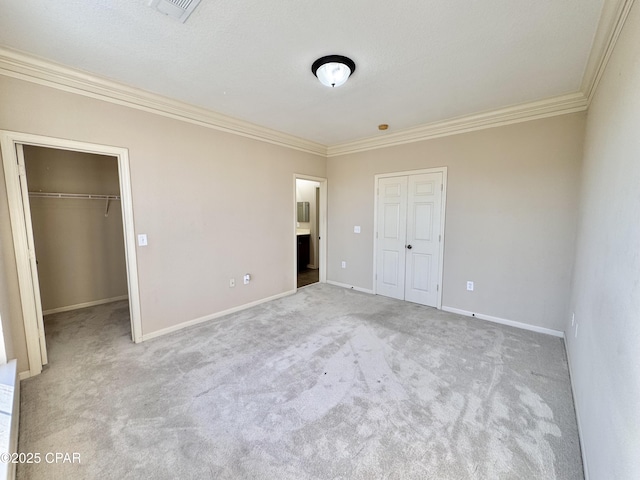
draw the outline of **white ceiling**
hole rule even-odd
[[[0,0],[0,45],[39,57],[325,145],[333,145],[378,135],[377,124],[389,123],[391,133],[437,121],[577,92],[581,85],[604,0],[306,0],[281,0],[274,2],[227,0],[203,0],[184,25],[147,7],[148,0]],[[332,90],[320,84],[309,69],[314,60],[328,54],[347,55],[357,63],[356,72],[344,86]]]

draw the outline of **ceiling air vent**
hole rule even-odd
[[[183,23],[185,22],[200,2],[202,0],[149,0],[149,6],[166,15],[176,19]]]

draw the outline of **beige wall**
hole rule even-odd
[[[122,218],[120,201],[110,201],[108,217],[105,214],[106,202],[97,200],[44,198],[30,198],[31,215],[38,265],[38,272],[43,311],[128,295]],[[117,159],[112,157],[38,147],[24,146],[28,185],[30,191],[120,195]]]
[[[292,290],[295,286],[294,271],[294,240],[291,234],[291,220],[294,215],[293,173],[326,177],[325,159],[321,157],[69,93],[15,79],[0,76],[0,129],[4,129],[129,148],[136,233],[147,233],[149,246],[137,248],[143,334],[147,334],[191,320]],[[3,245],[3,261],[7,270],[1,279],[0,292],[16,291],[15,263],[11,246]],[[15,333],[13,337],[20,372],[27,369],[23,333]],[[9,299],[12,325],[21,328],[18,297],[4,293]],[[246,286],[237,281],[234,289],[229,288],[229,278],[238,279],[245,273],[252,273],[252,282]],[[1,214],[3,241],[9,228],[7,212]],[[6,204],[3,182],[0,187],[1,207]]]
[[[578,179],[581,160],[585,115],[579,113],[354,154],[330,158],[327,163],[329,211],[328,280],[373,290],[373,260],[374,174],[447,166],[448,172],[444,267],[443,305],[464,310],[562,331],[567,310],[577,204]],[[475,292],[466,292],[466,280],[475,281]],[[362,234],[352,233],[355,225],[362,226]],[[347,269],[341,269],[340,261],[347,261]]]
[[[591,480],[628,480],[640,478],[640,62],[640,5],[635,2],[590,107],[587,123],[579,221],[571,308],[577,322],[578,337],[569,317],[566,322],[567,342],[587,470]]]

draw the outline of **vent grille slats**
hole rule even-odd
[[[165,0],[167,1],[185,10],[186,10],[193,1],[194,0]]]
[[[150,0],[148,5],[163,14],[176,19],[184,23],[200,2],[202,0]]]

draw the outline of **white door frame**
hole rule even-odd
[[[377,295],[377,283],[376,279],[377,267],[377,241],[378,224],[378,185],[380,178],[388,178],[392,177],[434,173],[442,173],[443,188],[442,193],[441,216],[440,228],[442,237],[439,248],[439,258],[438,283],[440,287],[437,293],[437,309],[442,309],[443,276],[444,268],[445,221],[447,182],[447,166],[426,169],[378,174],[374,176],[374,227],[373,270],[373,293]]]
[[[132,336],[134,342],[139,343],[142,339],[141,316],[136,249],[130,174],[129,156],[127,148],[114,147],[24,133],[0,130],[0,143],[15,254],[21,303],[22,307],[30,375],[38,375],[47,356],[42,355],[40,335],[44,336],[41,313],[39,316],[34,293],[38,285],[37,273],[31,269],[28,245],[33,243],[33,235],[25,222],[31,222],[31,218],[25,216],[29,211],[29,205],[24,205],[20,185],[17,150],[18,145],[29,145],[117,157],[123,220],[126,264]]]
[[[319,271],[319,283],[326,283],[327,249],[327,240],[326,236],[327,228],[327,179],[322,177],[318,177],[301,174],[293,174],[293,202],[292,206],[293,230],[293,250],[294,254],[293,258],[297,260],[297,240],[296,236],[297,224],[297,212],[296,179],[315,181],[320,184],[319,227],[318,235],[321,239],[318,243],[319,249],[318,263]],[[297,290],[297,261],[294,261],[294,290]]]

